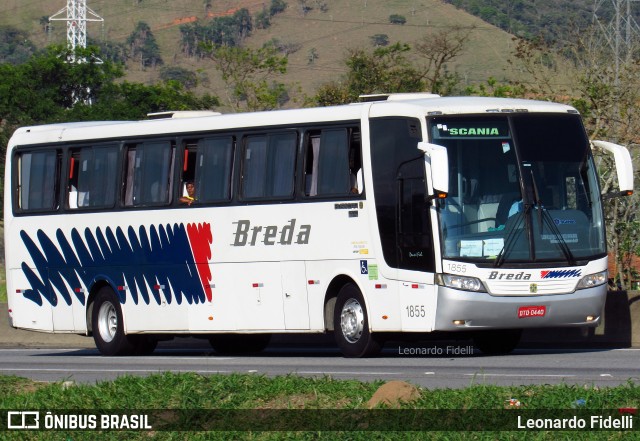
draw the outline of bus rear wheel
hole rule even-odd
[[[522,329],[505,329],[503,330],[480,331],[473,336],[475,348],[476,347],[485,354],[490,355],[504,355],[513,351],[517,346],[520,341],[522,333]]]
[[[366,306],[362,295],[358,287],[350,282],[342,287],[338,294],[334,311],[334,335],[338,346],[345,357],[368,357],[377,355],[381,349],[380,341],[370,332]]]
[[[119,300],[113,290],[108,287],[103,287],[98,292],[95,299],[92,311],[92,327],[93,335],[96,346],[101,353],[108,356],[129,355],[135,353],[136,349],[135,341],[124,333],[123,316]]]

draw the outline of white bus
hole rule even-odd
[[[507,353],[517,345],[523,328],[598,326],[606,295],[607,255],[601,193],[590,145],[578,112],[570,106],[538,101],[401,94],[343,106],[237,114],[181,114],[142,121],[67,123],[20,128],[8,144],[4,201],[8,307],[13,328],[93,336],[98,349],[105,355],[152,353],[159,338],[186,335],[206,337],[219,352],[257,351],[265,348],[272,333],[333,333],[342,353],[352,358],[375,355],[387,337],[408,337],[436,331],[474,336],[475,347],[486,353]],[[615,156],[621,195],[633,191],[631,159],[626,148],[600,141],[596,144]]]

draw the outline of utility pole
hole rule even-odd
[[[72,53],[70,62],[75,62],[75,52],[76,48],[86,48],[87,38],[87,22],[100,22],[104,23],[104,19],[87,6],[87,0],[67,0],[67,5],[51,16],[48,21],[67,21],[67,44]],[[76,60],[82,62],[86,60]]]

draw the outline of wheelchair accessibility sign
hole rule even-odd
[[[368,266],[368,262],[365,260],[360,260],[360,266],[361,274],[364,275],[369,274]]]

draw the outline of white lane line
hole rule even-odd
[[[171,372],[192,373],[231,373],[235,371],[223,370],[200,370],[182,369],[178,370],[174,369],[167,370],[161,369],[85,369],[74,371],[70,371],[69,369],[53,368],[18,368],[14,369],[6,368],[0,368],[0,372],[65,372],[74,375],[89,373],[161,373],[171,371]]]
[[[207,356],[199,357],[176,357],[154,356],[124,356],[126,357],[118,356],[118,360],[156,360],[160,361],[163,360],[180,361],[191,360],[204,361],[202,360],[223,361],[236,360],[236,358],[228,357],[205,357]],[[81,360],[98,359],[104,360],[108,360],[111,358],[107,356],[83,356]]]
[[[466,376],[478,376],[501,377],[558,377],[563,378],[570,377],[574,377],[577,375],[565,374],[567,375],[559,374],[507,374],[475,373],[471,373],[469,374],[463,374]]]
[[[305,375],[397,375],[402,375],[398,372],[368,372],[346,371],[297,371],[294,373]]]

